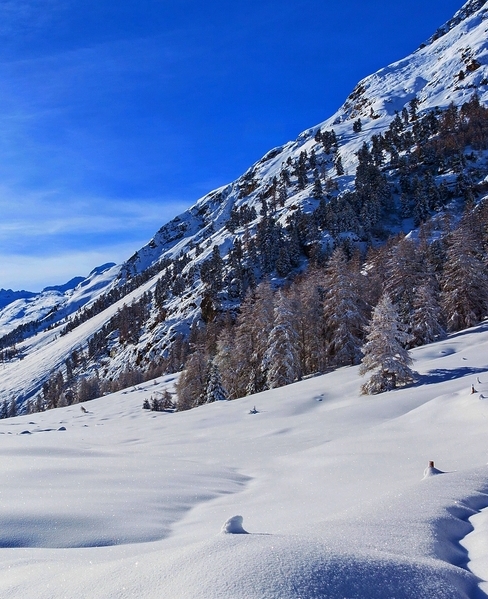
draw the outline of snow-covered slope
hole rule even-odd
[[[404,59],[392,64],[361,81],[335,117],[340,120],[358,116],[375,119],[386,115],[391,116],[402,109],[414,96],[419,100],[419,110],[437,107],[446,107],[452,102],[458,105],[469,99],[476,89],[485,102],[488,98],[488,7],[485,2],[468,2],[452,20],[453,26],[446,26],[449,30]],[[471,6],[473,10],[467,10]]]
[[[436,107],[445,109],[452,101],[460,105],[477,92],[483,104],[488,104],[488,8],[486,2],[471,0],[422,47],[406,58],[383,69],[361,81],[335,115],[299,135],[297,139],[270,151],[237,180],[204,196],[191,208],[162,227],[148,244],[139,250],[125,263],[101,273],[97,271],[71,291],[53,289],[31,298],[18,299],[0,310],[0,334],[11,333],[20,327],[22,335],[15,343],[16,355],[5,360],[0,400],[16,397],[23,401],[34,393],[53,371],[60,367],[74,348],[86,348],[88,340],[116,314],[118,308],[137,300],[147,291],[154,293],[164,278],[165,296],[163,309],[151,304],[150,315],[136,344],[112,346],[102,368],[108,377],[116,377],[124,367],[142,363],[146,365],[154,358],[165,354],[179,332],[186,334],[192,324],[204,319],[202,303],[217,311],[236,306],[242,297],[237,292],[233,298],[229,291],[239,277],[229,259],[230,250],[238,243],[245,245],[250,236],[255,235],[265,202],[269,202],[285,170],[293,171],[304,152],[315,155],[316,168],[310,170],[306,184],[300,189],[294,178],[286,193],[273,209],[273,217],[283,229],[291,217],[301,211],[310,214],[320,203],[313,193],[314,175],[316,169],[324,186],[331,184],[330,199],[353,187],[358,158],[357,153],[365,141],[387,129],[395,115],[417,98],[419,115]],[[200,274],[202,266],[212,255],[216,247],[224,263],[223,276],[226,291],[209,298]],[[342,160],[344,174],[337,174],[336,159],[316,137],[317,132],[329,132],[333,129],[337,138],[337,151]],[[96,311],[91,322],[86,308],[105,298],[112,305]],[[478,168],[480,181],[488,175],[488,159],[480,153]],[[115,289],[124,289],[124,299],[108,296]],[[19,384],[15,373],[20,368],[27,377]],[[325,246],[332,237],[326,230],[320,242]],[[304,267],[307,259],[305,249],[296,270]],[[354,123],[361,118],[361,130],[357,132]],[[93,362],[90,369],[100,369],[103,365]],[[231,227],[230,222],[234,214],[240,215]],[[250,273],[257,279],[262,274],[258,271]],[[40,320],[42,326],[29,326]],[[33,335],[49,326],[49,330]]]
[[[0,289],[0,310],[6,306],[16,300],[25,298],[34,297],[35,293],[24,290],[18,291],[14,291],[11,289],[5,290],[7,289]]]
[[[0,312],[0,336],[4,335],[18,327],[39,320],[40,328],[44,328],[53,322],[56,322],[74,312],[79,308],[89,303],[102,292],[107,290],[120,271],[120,266],[111,263],[96,268],[86,277],[76,277],[64,285],[50,286],[39,293],[23,292],[0,291],[0,301],[4,304]]]
[[[385,130],[396,112],[400,112],[414,97],[419,100],[419,112],[434,108],[447,108],[451,102],[459,105],[470,99],[476,89],[483,104],[488,103],[488,6],[485,1],[470,1],[441,30],[445,32],[409,56],[380,70],[359,82],[342,107],[324,122],[300,134],[297,139],[269,152],[247,171],[260,183],[254,191],[241,197],[239,191],[243,187],[245,176],[226,187],[212,192],[198,201],[194,207],[161,228],[152,240],[129,260],[129,265],[139,272],[164,255],[176,255],[188,246],[189,241],[197,242],[208,238],[222,246],[222,222],[233,206],[254,205],[260,209],[259,194],[271,182],[289,158],[296,159],[303,150],[320,152],[320,146],[313,137],[317,129],[328,130],[334,128],[340,140],[340,150],[347,173],[340,181],[341,187],[347,187],[357,163],[356,152],[371,135]],[[305,198],[310,200],[310,190],[290,197],[287,202],[288,207]],[[361,132],[353,132],[353,121],[360,117],[364,128]],[[207,229],[211,225],[215,232],[213,236],[209,236]],[[327,170],[333,171],[332,163]],[[458,75],[463,71],[464,79]]]
[[[128,597],[190,599],[392,599],[482,599],[488,591],[486,538],[488,495],[486,424],[488,417],[488,328],[486,324],[411,352],[421,381],[415,386],[371,397],[360,396],[357,368],[346,368],[283,388],[229,402],[219,402],[181,413],[161,413],[142,410],[143,400],[173,387],[174,375],[83,404],[85,412],[78,405],[0,421],[1,476],[0,597],[7,599],[97,598],[103,599]],[[222,525],[239,514],[246,534],[221,533]],[[424,470],[431,459],[442,474],[424,478]]]

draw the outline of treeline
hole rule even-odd
[[[20,343],[25,339],[38,333],[39,332],[48,328],[53,324],[57,315],[58,308],[54,307],[44,316],[38,319],[20,325],[5,335],[0,338],[0,350],[6,350],[0,353],[0,361],[8,361],[12,356],[18,354],[14,349],[16,344]]]
[[[362,358],[362,351],[374,308],[388,296],[398,320],[398,329],[403,331],[403,346],[407,349],[439,339],[447,332],[457,331],[475,325],[488,315],[488,202],[475,207],[471,206],[455,229],[445,216],[443,231],[437,231],[438,240],[431,242],[432,231],[424,226],[417,241],[404,236],[390,239],[383,247],[369,251],[363,259],[357,252],[349,258],[342,247],[337,247],[324,267],[310,269],[285,288],[274,290],[269,282],[264,282],[248,292],[237,314],[223,314],[217,320],[194,331],[190,346],[192,350],[178,384],[178,409],[185,410],[218,399],[232,399],[288,384],[304,377],[343,366],[358,364]]]
[[[329,174],[332,165],[338,177],[344,173],[335,131],[316,131],[315,148],[283,163],[279,175],[263,184],[251,169],[241,181],[238,194],[243,199],[256,192],[261,205],[233,208],[226,226],[234,235],[231,249],[223,257],[215,245],[208,258],[199,264],[191,262],[203,252],[201,244],[189,244],[187,252],[172,260],[165,259],[137,276],[126,273],[117,286],[71,317],[60,334],[66,334],[160,273],[155,289],[120,309],[78,352],[78,360],[68,359],[59,372],[54,372],[45,390],[32,402],[29,409],[44,409],[67,402],[86,400],[187,366],[180,384],[180,407],[191,407],[216,396],[234,398],[360,360],[367,324],[380,298],[387,292],[412,338],[409,347],[438,338],[444,330],[458,330],[479,321],[485,313],[484,296],[486,253],[486,221],[484,204],[474,208],[475,200],[485,189],[486,166],[478,153],[488,147],[488,111],[475,96],[462,106],[419,114],[416,99],[392,119],[389,127],[359,148],[354,190],[339,193],[337,180]],[[142,333],[168,319],[169,302],[202,282],[201,326],[194,326],[189,339],[177,337],[164,355],[149,360],[150,345],[139,349],[132,364],[116,378],[108,379],[102,364],[118,352],[117,345],[138,344]],[[389,239],[391,228],[408,217],[424,230],[421,241],[406,239]],[[4,360],[14,356],[14,345],[32,333],[32,322],[0,340]],[[284,219],[281,210],[287,198],[299,192],[315,199],[315,209],[306,212],[297,205],[290,206]],[[455,230],[443,210],[455,198],[466,204],[466,215]],[[371,246],[383,242],[384,247],[359,255],[354,248]],[[434,214],[439,231],[431,236],[426,225]],[[263,281],[279,278],[280,292]],[[260,333],[247,330],[259,322]],[[356,121],[352,127],[357,134],[362,125]],[[455,265],[464,264],[462,276]],[[307,265],[307,273],[296,274]]]
[[[62,367],[52,373],[48,380],[44,383],[41,391],[33,398],[27,401],[23,409],[23,413],[33,413],[40,412],[50,409],[86,402],[104,395],[135,386],[147,381],[152,380],[169,372],[177,372],[182,369],[189,350],[188,341],[180,335],[175,340],[166,355],[150,361],[143,366],[128,366],[116,376],[107,377],[102,373],[100,368],[95,368],[89,354],[89,349],[78,349],[72,352]],[[150,403],[149,409],[160,411],[174,408],[168,395],[164,393],[163,397],[154,396],[154,401]],[[18,409],[17,402],[13,399],[2,404],[0,412],[0,419],[17,415]]]
[[[296,159],[287,158],[280,172],[259,194],[261,210],[245,205],[232,209],[227,227],[236,237],[225,261],[214,247],[211,257],[200,266],[200,275],[207,288],[208,297],[217,305],[219,295],[232,300],[243,300],[249,290],[265,277],[276,276],[285,279],[293,275],[304,260],[313,266],[322,266],[330,254],[330,247],[323,241],[329,236],[337,244],[345,234],[356,236],[356,241],[369,245],[389,237],[392,226],[410,218],[417,227],[435,215],[443,212],[452,200],[458,198],[469,204],[485,189],[479,174],[486,171],[486,165],[479,163],[476,152],[488,148],[488,109],[482,106],[476,94],[460,108],[452,105],[445,111],[433,110],[419,116],[417,99],[412,100],[407,108],[395,116],[384,133],[373,135],[369,143],[364,143],[358,152],[353,191],[338,192],[337,180],[327,175],[330,164],[338,164],[338,142],[334,131],[318,131],[315,137],[317,148],[308,153],[303,150]],[[284,221],[280,212],[286,199],[303,189],[317,201],[315,209],[305,212],[298,206],[292,206]],[[241,196],[255,192],[259,185],[254,173],[250,171],[241,187]],[[193,285],[195,277],[181,274],[181,292]]]

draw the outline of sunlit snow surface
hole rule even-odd
[[[84,404],[87,414],[77,405],[38,414],[0,421],[0,597],[5,598],[147,598],[198,599],[439,598],[486,597],[477,577],[488,581],[487,539],[488,473],[488,401],[479,398],[488,395],[488,325],[482,326],[412,352],[421,379],[415,387],[374,396],[360,396],[357,368],[347,368],[283,388],[231,402],[220,402],[182,413],[155,413],[141,409],[144,398],[174,385],[174,375]],[[248,534],[231,534],[236,526],[223,526],[239,513],[244,520],[240,524]],[[422,478],[430,459],[443,474]]]

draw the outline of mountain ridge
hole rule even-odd
[[[454,27],[472,15],[485,5],[486,5],[486,0],[468,0],[455,15],[434,33],[425,43],[421,44],[420,49],[432,43],[450,31]]]

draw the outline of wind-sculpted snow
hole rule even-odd
[[[488,505],[488,471],[486,447],[487,402],[478,400],[478,393],[488,395],[488,324],[412,351],[416,371],[425,378],[412,386],[375,396],[361,396],[358,368],[350,367],[281,388],[229,402],[221,401],[182,413],[160,413],[142,409],[143,400],[155,393],[173,392],[174,374],[88,403],[0,421],[0,598],[112,599],[124,597],[198,599],[483,599],[488,570],[477,528],[487,521],[483,511]],[[443,475],[422,478],[430,460]],[[428,379],[431,371],[446,372],[445,378]]]
[[[470,517],[469,521],[473,529],[469,534],[465,536],[461,543],[468,553],[470,558],[469,565],[470,570],[481,578],[486,580],[486,565],[488,562],[488,545],[486,541],[488,537],[488,507],[482,510],[477,512]],[[480,588],[486,593],[488,593],[488,582],[480,582]]]
[[[229,597],[236,599],[321,599],[325,598],[372,599],[462,599],[474,596],[477,591],[475,577],[434,559],[410,559],[384,551],[362,552],[344,542],[338,546],[330,544],[322,539],[303,538],[299,536],[286,537],[279,535],[246,535],[218,537],[196,547],[187,559],[172,564],[175,574],[168,579],[164,592],[174,597],[193,597],[204,596],[210,599]],[[224,571],[211,567],[207,560],[209,555],[217,563],[228,563]]]

